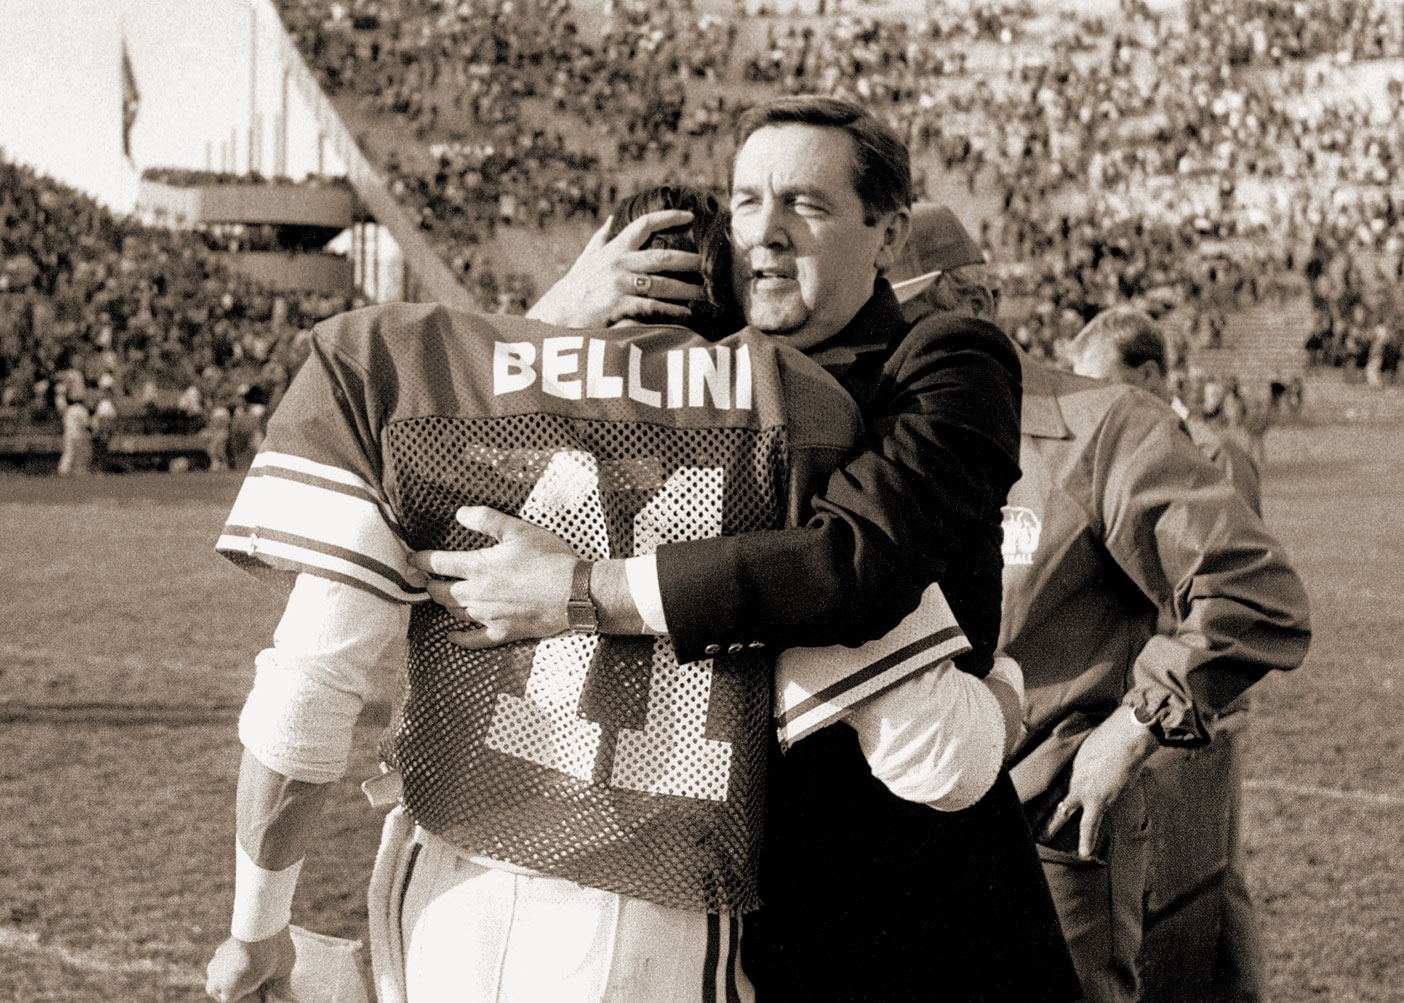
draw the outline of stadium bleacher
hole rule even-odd
[[[1398,369],[1404,243],[1397,117],[1404,93],[1394,76],[1365,92],[1358,69],[1404,58],[1404,27],[1398,7],[1362,0],[1326,5],[1263,0],[1194,0],[1173,4],[1127,0],[1078,8],[976,2],[969,11],[928,6],[926,18],[805,14],[737,19],[717,4],[620,3],[603,12],[557,0],[540,4],[281,0],[279,8],[289,35],[413,226],[417,223],[479,310],[519,311],[562,272],[615,195],[666,180],[724,186],[731,119],[747,103],[775,94],[818,88],[869,104],[908,136],[924,196],[952,204],[979,234],[1004,289],[1005,324],[1033,354],[1056,358],[1073,324],[1116,302],[1137,302],[1163,318],[1180,341],[1183,369],[1232,378],[1261,395],[1267,383],[1323,363],[1389,383]],[[276,332],[255,331],[272,320],[270,291],[228,277],[205,255],[163,231],[137,232],[48,182],[8,166],[6,215],[31,214],[6,240],[0,293],[6,406],[24,404],[78,358],[91,392],[106,369],[114,396],[136,396],[148,378],[163,392],[182,394],[214,366],[203,406],[236,406],[239,389],[286,379],[288,343],[333,304],[283,295]],[[178,260],[169,283],[202,291],[211,303],[173,311],[166,296],[114,307],[88,263],[23,236],[47,227],[82,235],[103,254],[132,257],[138,271]],[[87,282],[94,302],[74,305]]]
[[[299,336],[318,320],[354,305],[350,295],[272,290],[236,275],[197,234],[153,227],[113,216],[87,196],[21,166],[0,159],[0,455],[30,466],[50,462],[62,452],[62,410],[76,401],[95,414],[106,399],[110,417],[93,430],[107,446],[98,459],[115,467],[208,459],[201,432],[217,407],[236,414],[275,403],[304,354]]]
[[[1253,340],[1254,319],[1199,318],[1201,304],[1232,289],[1233,308],[1251,308],[1283,285],[1299,293],[1312,248],[1336,261],[1386,250],[1398,262],[1397,136],[1387,127],[1401,94],[1391,85],[1364,104],[1352,86],[1352,67],[1404,56],[1399,9],[1365,0],[1329,5],[1257,0],[1201,0],[1180,4],[1124,2],[1074,7],[976,2],[969,10],[928,6],[926,19],[851,14],[730,19],[719,6],[626,3],[604,17],[597,8],[501,3],[454,8],[439,4],[284,0],[279,9],[306,59],[392,186],[486,309],[519,310],[564,269],[613,191],[666,179],[724,188],[730,119],[745,104],[776,94],[814,88],[867,102],[909,137],[928,196],[957,205],[971,227],[981,224],[990,260],[1005,274],[1007,304],[1031,299],[1042,309],[1005,318],[1033,352],[1057,358],[1060,314],[1069,309],[1085,319],[1101,307],[1128,300],[1152,307],[1188,339],[1186,357],[1201,369],[1233,366],[1238,335]],[[1272,365],[1244,342],[1243,382],[1261,389],[1272,376],[1300,371],[1308,360],[1301,350],[1320,318],[1293,305],[1267,341],[1301,337]],[[1343,362],[1353,298],[1331,292],[1333,362]],[[1342,200],[1336,181],[1349,176],[1356,197]],[[1360,323],[1378,326],[1378,309]]]

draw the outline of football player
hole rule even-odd
[[[218,544],[221,552],[249,568],[294,579],[273,648],[263,652],[239,729],[246,750],[238,793],[236,897],[232,934],[212,961],[207,989],[215,999],[233,1000],[286,976],[293,960],[287,926],[298,869],[329,782],[343,775],[354,722],[388,648],[409,638],[397,712],[382,742],[389,799],[403,802],[388,821],[371,897],[372,945],[381,1000],[736,1000],[754,996],[736,961],[740,915],[757,905],[756,868],[773,692],[771,654],[758,645],[679,665],[668,638],[597,633],[588,561],[647,554],[660,543],[784,525],[858,433],[854,402],[817,364],[750,330],[715,341],[672,325],[571,332],[518,318],[481,318],[429,306],[396,305],[352,312],[318,326],[310,358],[282,403]],[[561,537],[581,563],[569,596],[570,634],[476,651],[450,643],[461,624],[427,596],[425,579],[405,560],[411,550],[465,548],[488,542],[461,525],[462,507],[510,509]],[[945,607],[911,630],[926,646],[853,684],[833,675],[806,676],[803,654],[794,659],[790,740],[833,720],[895,678],[966,649]],[[678,270],[726,268],[724,228],[706,197],[686,193],[663,198],[693,213],[684,235],[702,254],[678,250]],[[879,761],[908,765],[918,745],[910,732],[872,720],[868,745]],[[708,336],[730,323],[725,302],[714,296]],[[1001,721],[995,699],[982,689],[969,699]],[[986,772],[993,781],[1003,743],[996,742]],[[948,687],[979,682],[950,669]],[[968,797],[957,778],[946,786],[957,799]],[[623,215],[658,206],[646,198]]]

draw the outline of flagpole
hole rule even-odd
[[[249,85],[248,158],[248,173],[253,174],[255,170],[255,158],[254,140],[257,117],[257,58],[258,40],[256,3],[249,0],[248,5],[250,17],[250,62]]]
[[[124,61],[126,57],[126,14],[125,5],[120,5],[118,11],[118,29],[119,48],[116,70],[120,81],[117,90],[120,118],[119,147],[123,155],[115,158],[118,201],[125,207],[134,201],[129,197],[131,185],[130,176],[129,129],[127,123],[127,85]]]

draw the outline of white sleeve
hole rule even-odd
[[[364,702],[376,691],[376,679],[390,670],[391,659],[405,638],[409,608],[348,584],[305,573],[299,574],[274,637],[274,645],[257,656],[255,682],[240,716],[240,742],[266,767],[292,779],[321,784],[339,779],[345,772],[355,722]]]
[[[626,578],[632,600],[648,631],[654,634],[665,636],[668,632],[656,567],[656,555],[649,555],[627,558],[625,562]]]
[[[955,811],[974,805],[991,788],[1001,768],[1005,742],[1005,720],[997,699],[984,680],[960,670],[948,659],[854,708],[846,720],[856,731],[872,772],[897,796],[944,811]],[[1022,680],[1016,663],[1001,657],[992,671],[1022,694]]]

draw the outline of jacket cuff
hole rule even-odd
[[[1196,707],[1167,689],[1132,691],[1122,702],[1131,709],[1137,721],[1145,725],[1162,745],[1193,747],[1207,745],[1212,737],[1208,725]]]
[[[655,565],[662,612],[679,662],[684,663],[710,657],[734,643],[745,624],[744,600],[738,598],[734,575],[724,573],[733,559],[736,537],[663,544],[655,553]]]

